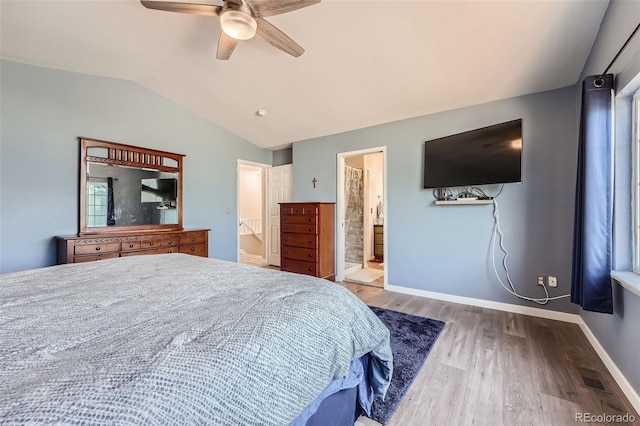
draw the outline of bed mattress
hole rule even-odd
[[[168,254],[111,259],[83,264],[71,264],[1,275],[0,295],[0,422],[33,423],[53,422],[99,424],[199,424],[234,425],[241,424],[282,425],[291,423],[333,380],[348,376],[351,361],[369,353],[371,367],[366,374],[371,391],[381,396],[387,391],[392,365],[388,330],[365,304],[341,286],[317,278],[180,254]]]

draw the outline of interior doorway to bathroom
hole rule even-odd
[[[338,255],[337,280],[354,282],[373,286],[384,287],[386,283],[385,251],[386,183],[386,147],[381,147],[338,154],[338,183],[337,212],[339,218],[337,251]]]

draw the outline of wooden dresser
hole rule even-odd
[[[334,237],[335,203],[317,202],[309,202],[291,203],[280,203],[281,257],[281,270],[309,275],[335,281],[335,248]]]
[[[182,231],[160,232],[128,233],[121,235],[116,235],[60,236],[56,237],[57,241],[58,264],[85,262],[117,257],[167,253],[184,253],[208,258],[208,229],[195,229]]]

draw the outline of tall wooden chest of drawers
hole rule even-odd
[[[335,244],[334,239],[335,203],[317,202],[300,202],[296,203],[280,203],[281,257],[281,270],[309,275],[335,281]]]

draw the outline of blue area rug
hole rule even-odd
[[[383,425],[387,423],[399,405],[406,392],[421,368],[437,338],[445,325],[443,321],[407,314],[391,310],[370,306],[371,309],[387,327],[390,331],[390,340],[393,357],[393,373],[391,382],[384,401],[377,397],[374,400],[370,417]]]

